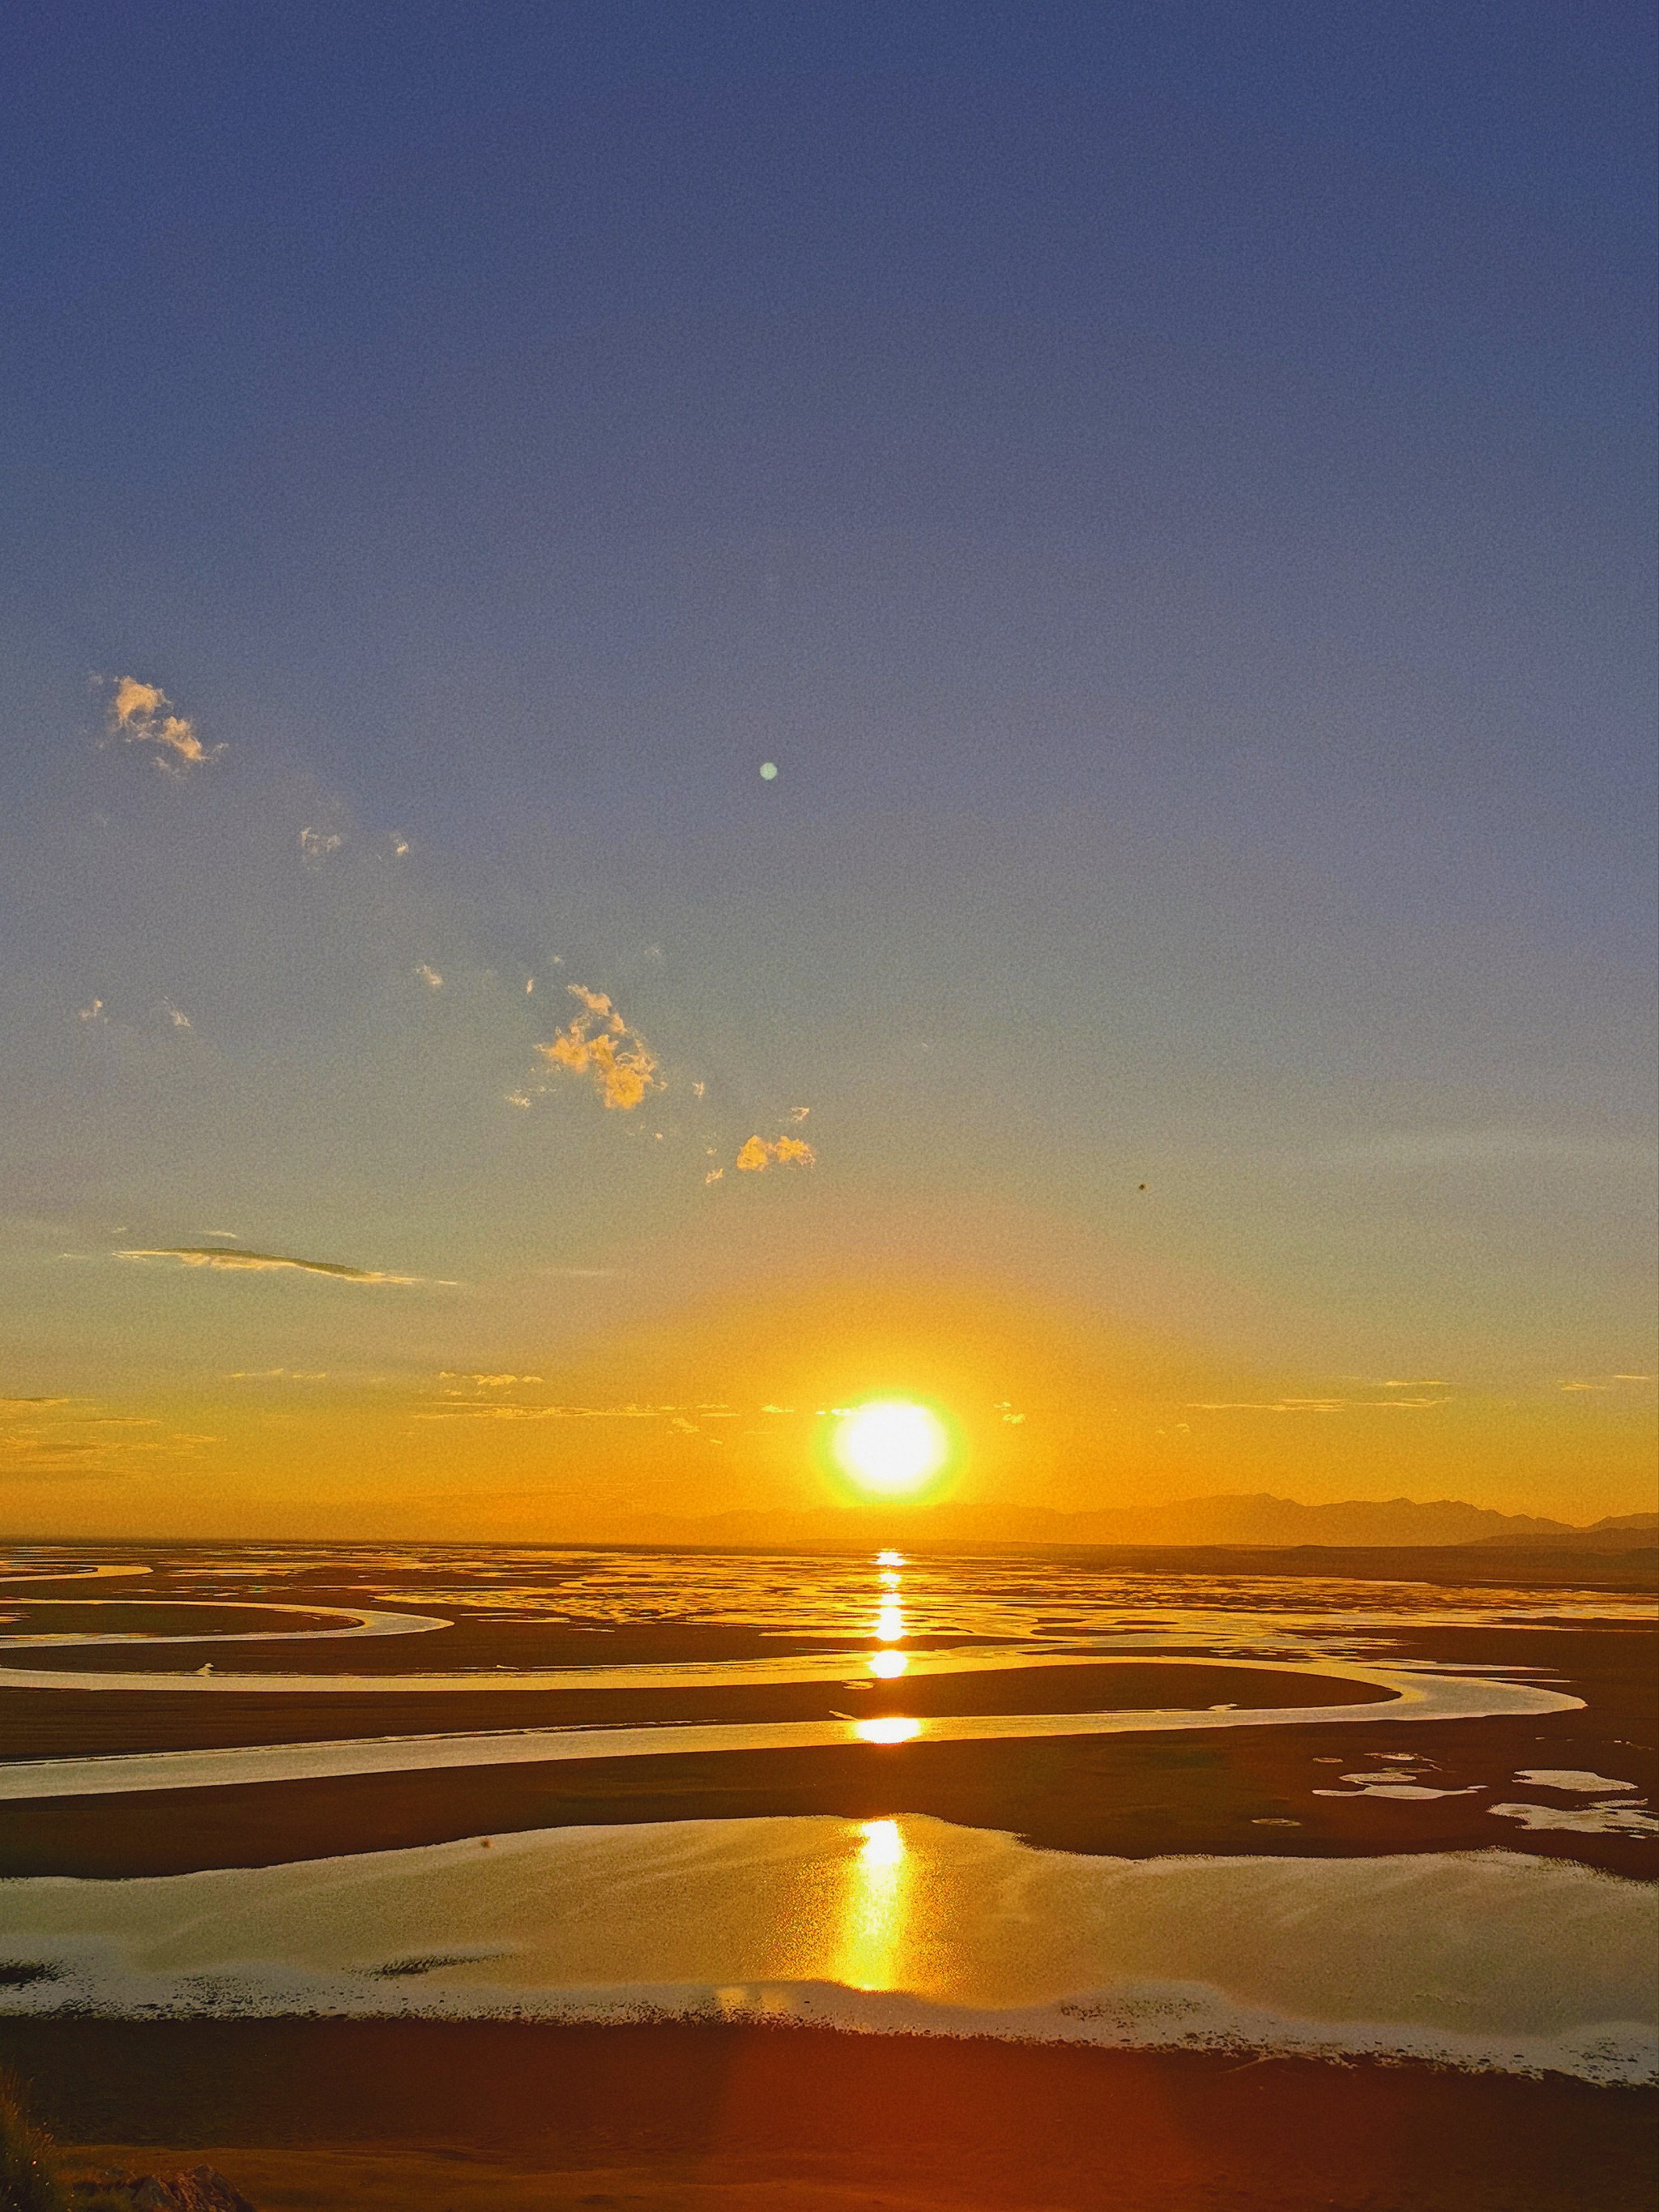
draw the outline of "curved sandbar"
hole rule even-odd
[[[867,1650],[731,1660],[664,1662],[629,1662],[605,1666],[550,1668],[499,1668],[364,1675],[333,1671],[324,1674],[58,1670],[0,1667],[0,1688],[289,1695],[333,1694],[388,1695],[623,1690],[678,1690],[846,1682],[874,1672]],[[1204,1664],[1232,1668],[1273,1663],[1283,1671],[1330,1674],[1334,1663],[1318,1656],[1283,1663],[1140,1652],[1121,1655],[970,1647],[963,1650],[908,1653],[901,1678],[1117,1664]],[[100,1638],[97,1641],[213,1641],[216,1638]],[[41,1644],[80,1640],[42,1638]],[[295,1632],[317,1635],[348,1632]],[[237,1641],[265,1640],[243,1635]]]
[[[1344,1662],[1230,1662],[1237,1671],[1309,1675],[1365,1684],[1387,1693],[1373,1703],[1221,1710],[1162,1709],[1049,1714],[940,1717],[539,1729],[169,1752],[26,1762],[0,1766],[0,1802],[172,1790],[441,1769],[720,1752],[1170,1732],[1226,1728],[1418,1722],[1537,1714],[1583,1708],[1583,1699],[1531,1685]],[[583,1670],[577,1679],[592,1686],[599,1674],[639,1686],[643,1676],[673,1673],[676,1681],[730,1682],[730,1666],[717,1668]],[[50,1686],[101,1687],[103,1680],[55,1676],[44,1679]],[[1107,1668],[1146,1661],[1103,1656],[1081,1662]],[[1079,1661],[1002,1661],[1031,1667]],[[117,1678],[154,1689],[155,1677]],[[24,1686],[42,1686],[43,1677],[26,1674]],[[799,1662],[749,1662],[770,1668]],[[846,1676],[844,1659],[831,1679]]]
[[[337,1620],[342,1626],[221,1630],[204,1633],[178,1633],[137,1629],[108,1632],[26,1632],[0,1637],[0,1650],[74,1646],[220,1644],[228,1642],[311,1641],[420,1633],[452,1626],[449,1618],[401,1612],[320,1605],[245,1605],[234,1601],[171,1599],[155,1601],[173,1609],[259,1611],[289,1619],[304,1614]],[[25,1670],[0,1668],[0,1687],[49,1681],[52,1686],[65,1686],[67,1678],[44,1677]],[[172,1678],[155,1675],[110,1675],[90,1678],[106,1686],[129,1686],[136,1680],[149,1686]],[[33,1600],[38,1607],[60,1602],[84,1611],[91,1604],[131,1605],[130,1600]],[[264,1677],[225,1677],[226,1681],[260,1682]]]
[[[97,1565],[67,1567],[58,1569],[28,1563],[14,1568],[0,1566],[0,1588],[11,1583],[56,1583],[69,1580],[101,1580],[151,1576],[155,1571],[147,1564],[101,1563]]]

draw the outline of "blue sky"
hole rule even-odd
[[[0,1000],[7,1356],[21,1395],[143,1407],[259,1365],[423,1377],[460,1361],[617,1370],[655,1329],[724,1352],[723,1302],[843,1280],[947,1285],[1282,1379],[1423,1368],[1536,1420],[1526,1502],[1633,1504],[1631,1447],[1556,1437],[1560,1383],[1650,1369],[1654,22],[1637,7],[19,7],[0,35],[14,98],[8,172],[1,741],[9,962]],[[208,1270],[113,1261],[124,1237],[169,1250],[220,1224],[250,1245],[467,1285],[464,1312]],[[545,1057],[573,981],[608,995],[660,1065],[662,1138]],[[1456,1454],[1402,1438],[1342,1468],[1385,1493],[1456,1486]],[[212,757],[194,763],[108,717],[120,677],[155,688]],[[1225,1482],[1103,1449],[1073,1502]],[[161,1510],[173,1468],[76,1478],[74,1512]],[[738,1180],[738,1146],[810,1128],[817,1158]],[[251,1486],[277,1449],[226,1431],[222,1466]],[[1285,1477],[1319,1487],[1325,1443]],[[71,1510],[43,1477],[27,1511]]]

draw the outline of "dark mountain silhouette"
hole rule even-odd
[[[1659,1514],[1612,1516],[1585,1527],[1529,1515],[1509,1515],[1455,1499],[1355,1501],[1313,1505],[1262,1493],[1206,1497],[1152,1507],[1071,1512],[1000,1504],[826,1508],[793,1511],[732,1511],[704,1516],[639,1516],[616,1534],[625,1540],[719,1546],[836,1546],[893,1541],[936,1547],[953,1543],[1087,1546],[1193,1546],[1385,1547],[1541,1545],[1615,1550],[1650,1547],[1659,1529]]]

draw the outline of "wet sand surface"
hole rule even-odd
[[[1519,1796],[1569,1807],[1570,1796],[1513,1778],[1522,1770],[1583,1770],[1630,1783],[1650,1799],[1659,1784],[1659,1678],[1654,1632],[1636,1627],[1414,1630],[1397,1639],[1403,1655],[1479,1668],[1524,1663],[1585,1701],[1583,1711],[1410,1724],[1388,1723],[1203,1730],[1179,1735],[927,1743],[722,1753],[313,1779],[0,1805],[0,1875],[61,1873],[107,1877],[272,1863],[568,1825],[793,1814],[929,1814],[1054,1848],[1134,1857],[1180,1852],[1335,1856],[1522,1847],[1511,1822],[1486,1808]],[[56,1715],[88,1731],[153,1729],[145,1748],[201,1731],[225,1711],[225,1735],[199,1741],[331,1740],[348,1732],[338,1698],[293,1705],[294,1736],[242,1734],[243,1708],[275,1732],[287,1715],[240,1697],[0,1692],[0,1739],[15,1757],[137,1747],[119,1734],[66,1742]],[[1076,1682],[1085,1708],[1099,1698],[1101,1674],[1134,1683],[1133,1668],[913,1680],[881,1687],[858,1712],[914,1709],[923,1686],[944,1698],[1006,1692],[1029,1710],[1053,1682]],[[519,1693],[478,1698],[374,1697],[353,1711],[363,1734],[501,1726]],[[1523,1848],[1639,1878],[1659,1873],[1659,1846],[1643,1834],[1527,1831]],[[1427,1787],[1475,1793],[1403,1801],[1364,1795],[1343,1778],[1390,1760]],[[1234,1698],[1264,1703],[1263,1686],[1304,1679],[1231,1669]],[[1139,1693],[1158,1705],[1186,1667],[1147,1667]],[[854,1694],[813,1688],[814,1711],[851,1710]],[[1232,1702],[1223,1668],[1189,1670]],[[721,1698],[802,1696],[774,1689],[697,1692]]]
[[[854,1717],[1091,1711],[1106,1705],[1116,1709],[1364,1704],[1383,1695],[1373,1686],[1310,1674],[1275,1673],[1182,1661],[939,1674],[914,1674],[896,1681],[872,1680],[867,1653],[847,1655],[844,1676],[811,1684],[694,1684],[684,1688],[453,1691],[404,1696],[395,1692],[262,1695],[240,1690],[211,1697],[158,1690],[99,1696],[73,1691],[0,1689],[0,1761],[240,1744],[331,1741],[353,1737],[526,1728],[816,1719],[839,1713]]]
[[[905,1652],[1088,1653],[1144,1626],[1148,1656],[1123,1665],[870,1679],[878,1591],[871,1561],[669,1556],[252,1553],[144,1552],[155,1571],[119,1604],[48,1607],[0,1588],[0,1634],[145,1632],[144,1644],[9,1647],[6,1666],[87,1675],[88,1688],[0,1687],[0,1763],[407,1735],[619,1724],[1331,1704],[1333,1720],[1141,1735],[727,1750],[0,1802],[0,1875],[119,1876],[259,1866],[550,1828],[813,1813],[879,1824],[914,1813],[1085,1855],[1335,1859],[1497,1849],[1654,1880],[1659,1839],[1635,1826],[1520,1827],[1487,1808],[1518,1799],[1540,1818],[1587,1819],[1586,1774],[1613,1806],[1651,1807],[1659,1782],[1654,1630],[1614,1599],[1652,1588],[1653,1560],[1482,1554],[1194,1553],[903,1563]],[[1654,2092],[1423,2063],[917,2035],[684,2020],[619,2026],[436,2018],[124,2018],[18,2010],[0,2020],[0,2058],[33,2079],[47,2122],[92,2165],[171,2172],[208,2159],[260,2206],[508,2212],[606,2203],[688,2212],[1624,2212],[1656,2197]],[[1376,1691],[1316,1672],[1328,1651],[1533,1682],[1583,1699],[1583,1709],[1411,1723],[1334,1717]],[[398,1689],[399,1674],[737,1662],[835,1653],[847,1663],[831,1680]],[[368,1677],[362,1691],[190,1687],[205,1663],[216,1674]],[[329,1607],[447,1616],[452,1626],[343,1637]],[[179,1679],[127,1690],[96,1680],[149,1668]],[[211,1601],[213,1648],[147,1639],[202,1633]],[[1277,1675],[1238,1662],[1308,1655]]]
[[[222,1601],[143,1601],[128,1599],[91,1601],[16,1600],[0,1591],[0,1643],[20,1637],[92,1636],[196,1638],[210,1634],[222,1636],[289,1634],[338,1629],[340,1620],[325,1613],[285,1608],[276,1611]]]
[[[0,2058],[32,2075],[43,2118],[87,2165],[168,2172],[204,2159],[225,2170],[265,2212],[306,2205],[510,2212],[577,2204],[810,2212],[1648,2212],[1658,2179],[1650,2095],[1567,2081],[1445,2073],[1429,2067],[1117,2051],[726,2027],[554,2027],[418,2022],[0,2022]]]

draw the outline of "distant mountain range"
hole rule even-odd
[[[1203,1498],[1156,1507],[1076,1512],[989,1504],[896,1508],[819,1509],[789,1512],[733,1511],[704,1516],[640,1516],[630,1522],[625,1540],[723,1547],[839,1547],[891,1540],[935,1547],[953,1543],[1084,1546],[1397,1547],[1492,1545],[1623,1551],[1649,1548],[1659,1541],[1659,1513],[1614,1516],[1583,1526],[1526,1515],[1508,1515],[1459,1501],[1358,1501],[1310,1505],[1264,1493]]]

